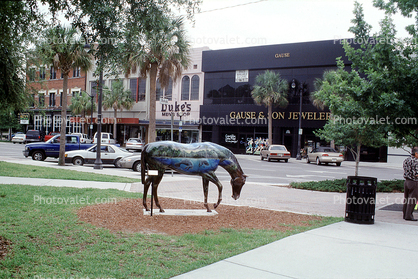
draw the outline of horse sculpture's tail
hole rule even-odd
[[[145,153],[146,153],[145,151],[147,146],[145,146],[142,151],[141,156],[141,180],[143,185],[145,182],[145,174],[147,163],[145,157],[146,157]]]

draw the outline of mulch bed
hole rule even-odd
[[[113,232],[124,232],[133,233],[137,232],[151,234],[181,235],[187,233],[198,233],[207,230],[217,231],[222,228],[245,229],[269,229],[283,231],[290,230],[289,226],[306,226],[309,221],[322,219],[321,217],[269,210],[260,209],[243,206],[236,206],[220,205],[216,210],[219,214],[211,216],[183,216],[143,215],[143,210],[142,199],[128,199],[109,204],[99,204],[81,208],[76,212],[80,220],[96,226],[106,228]],[[159,198],[161,206],[165,209],[204,209],[203,203],[169,198]],[[212,203],[209,207],[213,208]]]

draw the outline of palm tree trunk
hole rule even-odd
[[[268,143],[269,145],[273,144],[272,139],[272,129],[273,131],[272,124],[272,109],[273,105],[271,104],[269,104],[268,107]]]
[[[63,90],[62,99],[61,118],[61,122],[60,141],[59,158],[58,165],[63,166],[65,165],[65,154],[66,124],[67,99],[68,76],[68,72],[64,72],[63,79]]]
[[[150,75],[150,97],[149,118],[148,139],[148,143],[155,142],[156,138],[156,87],[157,69],[157,65],[158,64],[155,63],[151,64]]]

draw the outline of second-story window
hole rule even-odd
[[[43,93],[39,93],[38,96],[39,107],[44,107],[45,105],[45,95]]]
[[[45,80],[45,73],[46,75],[45,67],[40,67],[39,74],[40,81],[41,80]]]
[[[50,72],[50,79],[56,79],[56,69],[52,66],[51,65]]]
[[[181,100],[189,100],[189,96],[190,96],[189,92],[190,88],[190,78],[188,76],[184,76],[182,79],[181,88]]]
[[[50,107],[54,107],[55,105],[55,93],[50,93],[49,96],[49,105]]]
[[[73,77],[80,77],[80,67],[77,67],[73,69]]]
[[[35,68],[29,68],[28,73],[29,82],[30,81],[35,81],[35,76],[36,72]]]
[[[193,75],[191,79],[187,76],[182,77],[181,92],[181,100],[199,100],[199,85],[200,79],[198,75]]]

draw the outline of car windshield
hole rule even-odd
[[[130,142],[136,142],[140,143],[141,142],[140,139],[132,138],[131,138],[127,141]]]
[[[321,151],[324,152],[336,152],[334,149],[330,148],[325,148]]]
[[[271,150],[275,150],[286,151],[286,148],[283,146],[273,146],[272,145]]]

